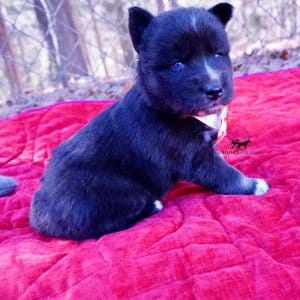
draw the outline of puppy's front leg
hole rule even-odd
[[[267,183],[263,179],[251,178],[245,176],[239,171],[224,160],[219,153],[213,151],[209,153],[204,157],[194,158],[192,168],[192,175],[191,181],[209,188],[220,194],[246,194],[263,195],[268,191],[269,187]]]

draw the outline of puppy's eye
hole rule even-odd
[[[178,61],[174,62],[171,66],[172,69],[176,71],[180,71],[184,69],[184,64],[182,63],[183,62]]]
[[[224,55],[224,53],[219,51],[217,51],[214,55],[215,58],[219,58],[219,59],[223,57]]]

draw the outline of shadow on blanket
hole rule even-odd
[[[163,211],[137,224],[128,230],[107,235],[97,240],[89,240],[81,243],[65,240],[48,238],[33,231],[28,224],[29,205],[33,194],[39,185],[39,180],[53,148],[74,133],[98,113],[111,105],[112,101],[93,102],[89,101],[62,103],[41,109],[27,112],[1,122],[0,131],[0,160],[1,174],[16,177],[20,185],[13,196],[0,198],[0,298],[5,299],[35,299],[46,297],[93,299],[145,298],[182,299],[200,298],[211,299],[297,299],[300,293],[300,185],[299,172],[300,138],[300,68],[285,71],[248,76],[236,79],[235,84],[236,95],[231,107],[232,114],[227,135],[218,148],[230,163],[249,175],[258,175],[270,182],[272,189],[264,197],[216,195],[198,186],[181,183],[164,198],[165,207]],[[232,141],[248,141],[247,147],[232,147]]]

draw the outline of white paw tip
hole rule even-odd
[[[160,202],[162,201],[157,200],[153,202],[155,203],[154,204],[155,208],[159,211],[162,210],[163,206],[164,205]]]
[[[266,193],[269,189],[269,186],[265,180],[261,179],[256,179],[256,185],[254,193],[256,195],[262,195]]]

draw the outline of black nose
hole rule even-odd
[[[214,101],[218,99],[222,96],[223,92],[222,88],[219,86],[214,84],[209,86],[208,86],[206,90],[206,95],[207,95],[209,99],[214,100]]]

